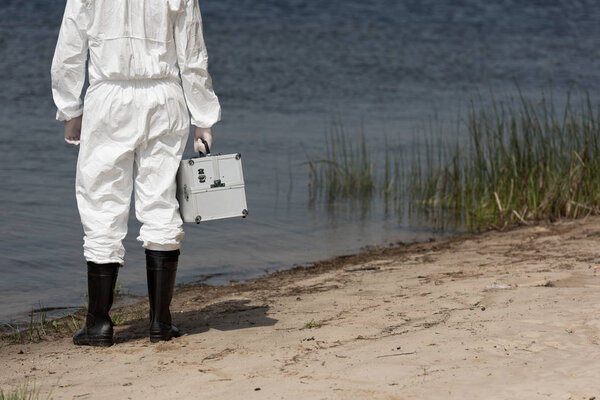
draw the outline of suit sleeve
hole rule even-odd
[[[191,117],[191,123],[195,126],[202,128],[210,128],[221,119],[221,108],[217,97],[212,87],[212,81],[208,71],[208,57],[203,35],[202,20],[198,0],[187,0],[183,10],[177,15],[174,26],[174,38],[184,94]]]
[[[54,101],[57,108],[56,119],[60,121],[69,120],[83,114],[83,108],[81,94],[85,78],[85,72],[88,50],[87,25],[89,16],[83,0],[67,0],[66,6],[51,67],[52,93]]]

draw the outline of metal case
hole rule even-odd
[[[213,155],[181,161],[177,176],[177,196],[181,216],[184,222],[193,222],[198,223],[212,220],[236,217],[246,217],[248,214],[243,173],[240,153],[224,155]]]

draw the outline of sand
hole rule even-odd
[[[145,302],[119,310],[130,320],[116,329],[116,346],[104,349],[73,346],[67,333],[46,338],[36,343],[3,345],[0,351],[0,387],[6,391],[29,380],[54,399],[482,399],[600,399],[600,279],[597,266],[600,262],[600,218],[590,218],[584,221],[561,222],[385,249],[319,263],[313,267],[282,272],[244,284],[218,288],[190,284],[179,289],[173,302],[174,321],[186,335],[172,341],[152,345],[146,336]]]

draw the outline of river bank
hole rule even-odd
[[[44,394],[51,390],[53,399],[139,399],[196,398],[207,396],[216,399],[293,399],[297,398],[334,399],[476,399],[589,399],[600,396],[600,336],[600,278],[597,273],[600,262],[600,218],[528,226],[504,232],[491,231],[480,235],[449,238],[435,242],[374,249],[364,253],[315,263],[313,267],[282,271],[250,282],[223,287],[192,285],[180,287],[173,300],[174,320],[186,336],[153,346],[145,335],[147,307],[144,302],[113,311],[125,322],[116,328],[116,346],[106,349],[73,346],[68,332],[45,336],[39,343],[4,344],[0,350],[0,386],[5,393],[29,380]]]

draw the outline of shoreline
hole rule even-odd
[[[0,387],[6,392],[30,379],[44,393],[52,389],[52,398],[194,398],[199,392],[215,398],[332,398],[339,399],[526,398],[588,399],[600,395],[600,383],[594,371],[600,370],[600,278],[597,267],[600,262],[600,217],[545,223],[477,234],[456,235],[434,241],[370,249],[366,252],[319,261],[308,267],[296,267],[228,286],[180,285],[173,298],[173,320],[185,336],[152,346],[146,335],[146,301],[115,309],[112,314],[120,315],[124,322],[115,328],[116,345],[106,349],[72,346],[70,332],[52,332],[35,343],[2,344],[0,358],[7,367],[0,377]]]
[[[266,284],[272,279],[286,278],[292,280],[304,277],[308,275],[324,273],[331,270],[340,269],[346,266],[362,262],[370,262],[382,257],[386,257],[417,251],[424,251],[427,247],[423,246],[432,244],[434,249],[438,245],[466,240],[484,234],[492,230],[477,233],[461,233],[438,237],[431,236],[427,240],[408,242],[399,241],[386,245],[364,246],[363,250],[316,261],[307,262],[303,265],[296,265],[289,268],[275,270],[264,275],[239,281],[230,281],[230,285],[212,285],[199,281],[175,284],[174,299],[180,291],[192,291],[208,288],[216,295],[225,295],[231,292],[231,288],[235,287],[237,292],[246,291],[251,291]],[[110,313],[131,312],[143,307],[148,300],[147,296],[124,293],[116,294],[115,303]],[[82,307],[71,313],[47,320],[48,325],[54,321],[65,323],[72,321],[72,315],[80,324],[85,322],[85,307]],[[32,310],[35,316],[43,311],[68,310],[73,307],[63,306],[41,308]],[[28,330],[30,323],[25,322],[12,324],[22,333]],[[42,340],[53,340],[64,336],[50,331],[45,334]],[[12,333],[0,330],[0,344],[3,339],[10,344],[15,344],[6,338]],[[503,233],[520,228],[517,225],[503,229]],[[34,321],[39,321],[39,316],[34,318]],[[40,329],[39,324],[33,328]],[[30,313],[26,313],[28,319]],[[73,329],[68,333],[74,333]]]

